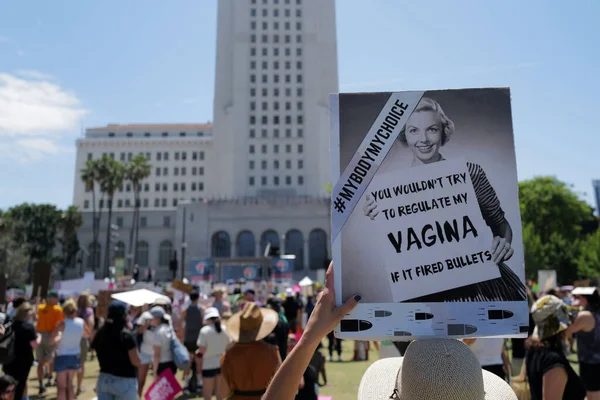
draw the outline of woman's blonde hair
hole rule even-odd
[[[67,317],[71,317],[75,315],[77,311],[77,305],[75,301],[71,298],[68,298],[63,305],[63,312]]]
[[[436,112],[440,118],[442,126],[442,146],[446,144],[450,139],[454,132],[455,128],[453,121],[447,117],[440,104],[434,100],[427,97],[423,97],[418,104],[413,113],[427,111]],[[406,146],[407,143],[405,131],[405,126],[401,131],[397,139]]]
[[[33,313],[33,307],[30,303],[26,302],[24,302],[17,308],[15,316],[15,320],[22,321],[23,321],[27,320],[28,316]]]

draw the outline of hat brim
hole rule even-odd
[[[249,343],[262,340],[270,334],[274,330],[278,323],[279,318],[277,313],[273,310],[263,308],[259,308],[263,318],[262,323],[254,340],[250,341],[240,341],[240,330],[241,322],[240,318],[243,312],[243,311],[237,313],[231,316],[227,322],[227,333],[232,341],[238,343]]]
[[[402,396],[402,387],[396,387],[397,378],[401,375],[403,357],[392,357],[378,360],[370,366],[364,374],[361,380],[358,392],[358,400],[379,400],[392,398],[395,389],[398,389],[398,400],[420,400],[418,399],[410,399]],[[516,396],[508,383],[503,380],[499,377],[487,371],[482,370],[485,395],[484,400],[517,400]]]

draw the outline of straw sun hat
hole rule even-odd
[[[359,387],[358,400],[382,400],[386,399],[405,400],[517,400],[516,396],[509,385],[499,377],[482,369],[475,355],[462,341],[449,339],[432,339],[412,342],[408,347],[404,357],[386,358],[377,361],[370,366],[363,376]]]
[[[227,333],[233,342],[242,343],[249,343],[262,340],[270,334],[278,324],[278,314],[272,310],[259,307],[256,303],[248,302],[243,310],[231,316],[227,323]]]

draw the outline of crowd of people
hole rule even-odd
[[[0,379],[0,399],[27,399],[31,389],[27,385],[31,368],[37,363],[38,392],[43,395],[49,386],[56,386],[59,400],[74,399],[85,390],[94,390],[98,400],[133,400],[143,397],[148,379],[157,380],[168,369],[181,381],[184,392],[200,394],[206,399],[277,399],[316,400],[321,386],[327,384],[326,357],[321,353],[323,339],[328,338],[329,361],[341,360],[341,341],[331,333],[338,321],[360,300],[360,296],[351,299],[342,307],[335,307],[330,269],[327,285],[318,296],[303,296],[290,290],[281,295],[272,292],[261,304],[253,289],[239,290],[229,297],[224,289],[216,288],[208,297],[196,290],[178,299],[163,297],[141,307],[131,307],[121,301],[112,301],[105,316],[98,316],[94,297],[84,293],[75,298],[61,299],[56,291],[51,291],[40,305],[21,297],[13,299],[3,317],[2,336],[14,334],[14,357],[3,364],[4,375]],[[507,351],[507,340],[498,338],[416,341],[411,343],[395,342],[401,356],[378,360],[368,368],[360,384],[359,399],[400,398],[436,399],[437,392],[448,394],[441,398],[505,399],[516,398],[509,384],[511,377],[521,376],[528,386],[530,398],[536,400],[591,400],[600,399],[600,298],[597,288],[578,288],[572,291],[553,290],[537,295],[528,291],[531,310],[529,338],[511,340],[511,358]],[[82,387],[85,361],[97,356],[100,370],[94,389]],[[179,340],[187,350],[190,361],[184,369],[176,364],[172,344],[173,339]],[[354,359],[366,359],[363,348],[368,356],[369,343],[356,342]],[[579,374],[575,372],[567,356],[576,351]],[[451,397],[454,389],[459,394],[484,393],[484,397]],[[442,353],[452,354],[457,357],[451,369]],[[426,374],[427,386],[416,374]],[[462,389],[456,387],[456,382],[462,382]],[[402,393],[420,393],[418,397]]]

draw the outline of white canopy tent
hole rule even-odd
[[[297,284],[302,287],[311,286],[314,282],[307,276],[306,276]]]
[[[147,304],[151,304],[155,302],[160,299],[170,300],[167,296],[157,293],[147,289],[139,289],[113,294],[111,296],[112,298],[123,302],[134,307],[140,307]]]

